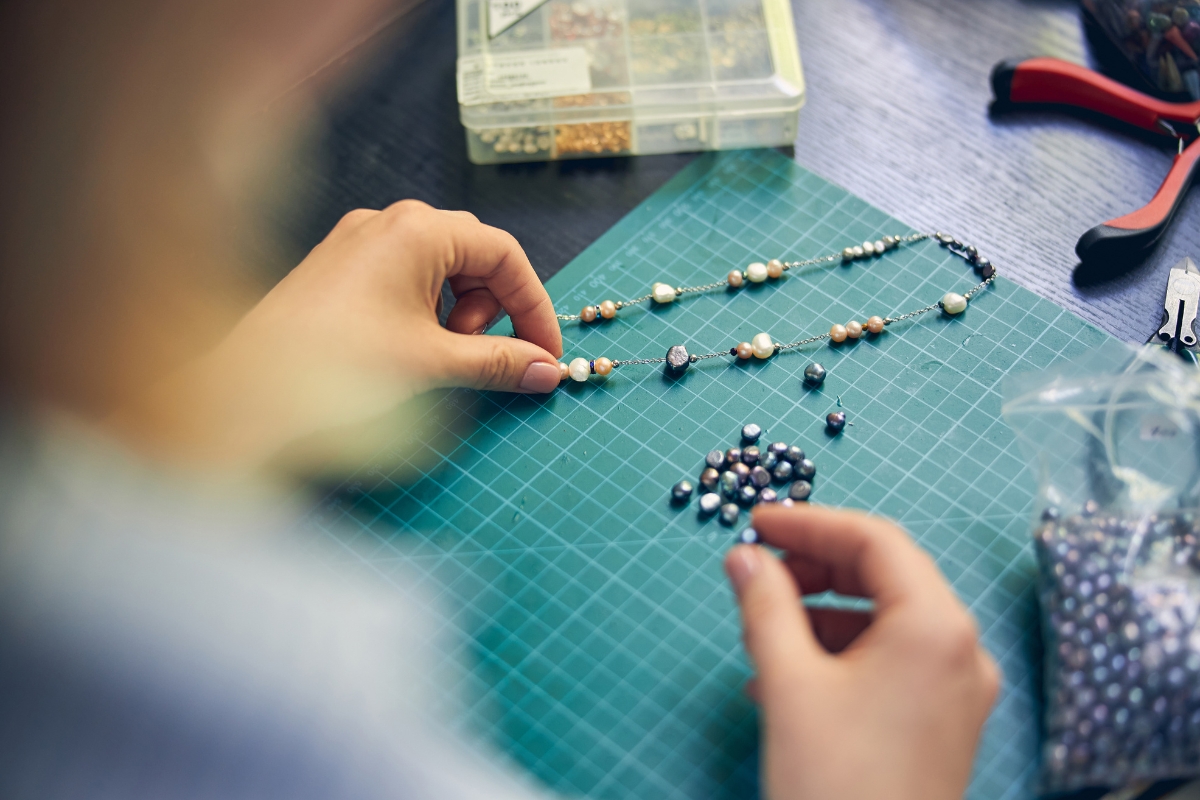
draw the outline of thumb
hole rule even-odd
[[[442,362],[437,369],[441,385],[489,390],[528,393],[547,393],[556,388],[561,380],[557,359],[541,347],[523,340],[505,336],[455,334],[443,329],[435,334],[445,340],[434,350],[442,354]]]
[[[779,688],[793,681],[798,669],[824,653],[814,635],[806,614],[800,604],[799,591],[786,567],[776,558],[760,547],[753,545],[741,545],[731,550],[724,563],[739,602],[743,623],[745,646],[758,672],[758,689],[766,701]]]

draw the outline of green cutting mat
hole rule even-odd
[[[518,761],[559,792],[598,798],[747,798],[757,794],[755,712],[740,690],[748,674],[735,605],[720,568],[732,531],[667,502],[672,483],[699,475],[707,450],[735,446],[743,423],[758,422],[766,440],[801,444],[819,466],[814,502],[865,509],[897,519],[929,550],[980,621],[986,645],[1004,667],[1005,687],[980,749],[971,798],[1031,797],[1036,755],[1034,564],[1026,534],[1034,486],[1000,412],[999,380],[1008,372],[1042,368],[1097,346],[1107,335],[1002,278],[957,319],[932,314],[847,346],[818,345],[764,362],[705,361],[674,381],[654,367],[622,367],[605,382],[573,383],[544,398],[454,392],[424,419],[443,443],[397,442],[385,449],[408,457],[402,468],[367,465],[312,515],[318,529],[338,543],[347,561],[387,574],[404,565],[452,612],[448,625],[471,645],[472,664],[460,687],[470,699],[465,722],[484,729]],[[747,262],[776,256],[799,260],[911,229],[772,150],[703,155],[565,268],[547,286],[560,311],[575,312],[587,302],[642,295],[658,279],[678,285],[706,283]],[[658,357],[679,342],[698,352],[727,348],[761,330],[781,341],[797,340],[854,317],[908,311],[975,283],[970,268],[932,243],[921,243],[870,261],[813,270],[733,294],[717,292],[656,309],[626,309],[612,323],[564,326],[566,357]],[[801,389],[801,371],[812,359],[825,364],[830,376],[819,392]],[[823,433],[823,418],[840,401],[853,425],[833,440]]]

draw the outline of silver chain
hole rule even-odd
[[[862,248],[867,244],[845,248],[841,251],[800,261],[782,262],[783,272],[821,264],[828,264],[840,261],[844,262],[878,255],[899,245],[915,243],[930,238],[936,234],[917,233],[904,236],[885,237],[879,241],[886,243],[884,250],[875,251],[876,243],[871,243],[873,251],[864,253]],[[681,287],[673,287],[676,295],[704,293],[713,290],[731,287],[727,279],[702,285]],[[653,299],[653,293],[636,298],[614,302],[615,309],[620,309],[636,305]],[[582,319],[582,314],[555,314],[560,321],[573,321]],[[741,272],[743,283],[747,280],[746,271]],[[597,307],[601,304],[597,303],[591,307]],[[858,254],[853,253],[857,248]],[[633,362],[621,362],[627,364]]]
[[[954,254],[962,258],[985,275],[984,279],[962,295],[968,301],[995,280],[996,272],[990,261],[979,256],[977,249],[941,232],[931,234],[921,233],[900,237],[885,237],[890,243],[887,250],[905,243],[914,243],[929,239],[933,239]],[[803,261],[783,263],[784,269],[793,269],[841,260],[845,262],[873,255],[860,248],[847,248],[840,253],[817,257]],[[887,326],[908,320],[941,308],[943,303],[940,301],[895,317],[883,317],[883,323]],[[778,353],[833,338],[831,331],[792,342],[775,345],[774,352]],[[658,364],[667,363],[667,357],[612,361],[612,367]],[[729,286],[728,280],[699,286],[676,288],[676,294],[703,292],[716,288]],[[692,364],[703,360],[736,354],[736,348],[732,350],[689,355],[687,361]],[[614,304],[619,308],[652,299],[653,294]],[[558,315],[559,319],[580,319],[580,315]],[[595,362],[591,361],[593,371]]]

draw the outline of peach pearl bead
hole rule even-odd
[[[845,326],[847,336],[852,339],[857,339],[861,337],[863,333],[863,325],[857,321],[849,321]]]
[[[606,376],[612,372],[613,366],[612,361],[604,357],[595,359],[594,364],[594,368],[595,374],[602,376]]]
[[[784,264],[778,259],[772,259],[767,262],[767,269],[769,278],[776,279],[782,276]]]
[[[593,322],[597,317],[597,310],[595,306],[590,305],[583,308],[580,313],[580,317],[583,322]]]
[[[734,288],[738,288],[742,286],[744,281],[743,273],[739,270],[736,269],[729,272],[727,279],[730,286]]]
[[[830,330],[830,337],[833,342],[838,343],[844,342],[846,340],[848,333],[846,327],[840,324],[834,324]]]
[[[617,310],[616,304],[610,300],[606,300],[599,304],[599,314],[605,319],[612,319],[616,316]]]
[[[878,316],[871,316],[866,323],[866,327],[869,332],[873,334],[877,334],[882,332],[885,326],[883,318]]]
[[[748,342],[740,342],[736,348],[738,358],[745,360],[751,358],[754,354],[752,345]]]
[[[560,377],[560,381],[567,379],[569,377],[570,371],[569,365],[563,362],[558,362],[559,373]]]

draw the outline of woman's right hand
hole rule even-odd
[[[754,544],[733,548],[725,565],[741,606],[746,647],[758,673],[748,689],[761,706],[763,793],[772,800],[879,800],[946,800],[963,797],[978,740],[1000,685],[1000,673],[991,656],[979,645],[976,624],[932,561],[899,527],[885,520],[860,513],[802,505],[792,508],[760,506],[752,522],[764,542],[784,551],[782,560]],[[874,600],[872,615],[803,607],[800,594],[830,591]]]

